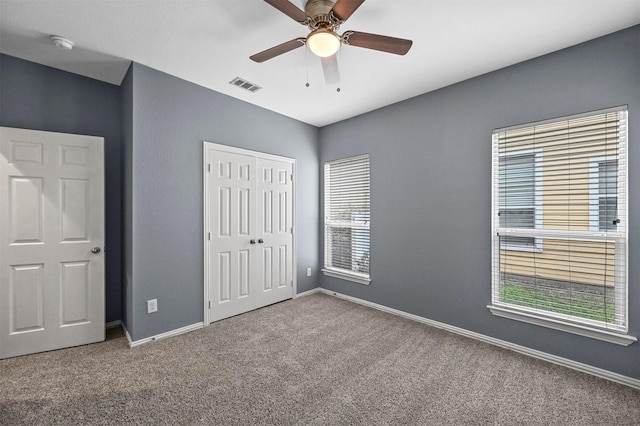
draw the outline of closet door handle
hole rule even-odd
[[[264,241],[261,237],[259,240],[258,238],[258,243],[260,244],[264,243]]]
[[[251,239],[250,242],[250,244],[254,245],[255,243],[256,245],[256,240],[255,239]]]

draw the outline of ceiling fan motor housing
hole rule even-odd
[[[340,23],[336,17],[331,12],[334,5],[334,2],[330,0],[309,0],[305,6],[305,12],[308,17],[308,21],[306,23],[312,31],[321,28],[336,29]]]
[[[310,17],[314,17],[318,15],[328,15],[334,5],[334,1],[328,0],[308,0],[305,6],[305,13]]]

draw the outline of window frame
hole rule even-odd
[[[324,185],[323,191],[324,199],[324,217],[323,221],[324,235],[323,267],[321,271],[324,275],[345,280],[354,282],[365,285],[369,285],[371,281],[370,269],[371,255],[371,236],[370,232],[371,216],[370,206],[371,192],[370,165],[370,158],[369,154],[365,154],[355,156],[347,157],[325,162],[323,179]],[[368,220],[356,221],[333,221],[329,219],[330,208],[329,193],[326,183],[328,178],[327,174],[331,166],[345,162],[353,161],[366,160],[368,171],[368,196],[367,204],[369,205]],[[360,230],[364,229],[369,231],[367,252],[369,253],[369,266],[368,273],[365,273],[333,266],[330,261],[333,247],[330,243],[329,233],[336,228],[348,228],[352,230]]]
[[[494,130],[492,136],[492,265],[491,303],[487,307],[493,315],[564,331],[625,346],[637,341],[636,337],[628,335],[628,260],[628,180],[619,176],[625,174],[628,166],[626,153],[628,141],[628,112],[625,106],[568,116]],[[620,130],[618,156],[604,156],[605,160],[618,159],[617,201],[618,217],[625,226],[616,230],[600,230],[598,221],[596,231],[592,227],[589,220],[589,231],[561,231],[549,229],[534,229],[529,232],[521,228],[515,236],[531,236],[543,238],[585,238],[596,241],[611,241],[615,242],[614,269],[623,271],[623,283],[616,273],[615,280],[616,309],[623,313],[623,325],[612,324],[565,314],[557,314],[551,311],[500,301],[500,262],[501,252],[499,218],[499,172],[500,152],[498,144],[499,134],[508,131],[600,115],[619,111],[618,126]],[[592,215],[592,191],[596,191],[595,197],[599,199],[599,170],[595,177],[596,188],[592,188],[592,180],[593,176],[589,175],[589,214]],[[601,162],[595,156],[590,162],[590,174],[594,161],[597,165]]]

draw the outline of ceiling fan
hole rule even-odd
[[[301,37],[286,42],[250,56],[251,60],[260,63],[300,47],[306,44],[310,51],[321,58],[326,82],[330,84],[339,82],[339,74],[336,55],[342,44],[376,50],[401,55],[407,54],[412,45],[413,41],[405,39],[354,31],[345,31],[341,36],[336,32],[341,24],[347,20],[365,0],[307,0],[304,12],[288,0],[264,0],[268,3],[301,24],[307,26],[311,32],[306,38]]]

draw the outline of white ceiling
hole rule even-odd
[[[340,29],[361,31],[412,39],[415,43],[405,57],[344,45],[339,54],[341,92],[325,84],[319,59],[301,48],[260,64],[249,60],[250,55],[286,41],[307,35],[308,30],[262,0],[147,0],[143,1],[91,0],[80,1],[50,0],[46,1],[0,0],[0,52],[119,85],[131,60],[316,126],[323,126],[460,81],[632,26],[640,23],[640,0],[367,0]],[[55,48],[48,38],[52,33],[74,40],[76,46],[71,52]],[[228,83],[237,75],[264,88],[253,94]],[[302,9],[306,0],[292,0]]]

